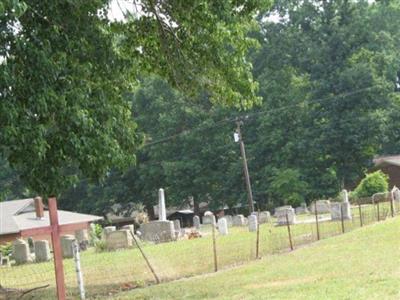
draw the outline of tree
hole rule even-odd
[[[135,16],[126,22],[112,23],[106,18],[108,6],[108,0],[72,1],[16,1],[6,0],[0,4],[0,56],[2,60],[0,67],[0,152],[18,172],[31,189],[43,195],[58,194],[77,180],[78,176],[89,178],[101,178],[114,167],[125,168],[135,163],[134,151],[141,142],[136,133],[136,123],[132,120],[129,103],[122,97],[125,92],[133,91],[138,74],[156,73],[170,81],[177,88],[192,94],[205,89],[210,93],[214,103],[246,108],[259,101],[256,95],[257,84],[252,80],[251,65],[245,58],[246,51],[256,43],[245,34],[256,25],[253,20],[254,12],[267,10],[269,1],[225,1],[221,3],[213,1],[132,1],[142,7],[142,14]]]

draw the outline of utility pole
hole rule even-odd
[[[234,133],[235,142],[239,142],[240,148],[243,164],[244,176],[245,174],[246,187],[248,196],[248,200],[249,210],[250,214],[254,212],[254,205],[252,192],[249,173],[248,169],[247,160],[245,152],[245,148],[241,133],[241,125],[243,125],[243,123],[240,119],[236,121],[237,125],[237,128],[235,134]]]

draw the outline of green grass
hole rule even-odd
[[[89,297],[98,297],[116,293],[136,286],[141,287],[154,283],[154,278],[145,263],[138,249],[133,249],[113,252],[95,253],[93,248],[81,254],[82,266],[87,293]],[[165,282],[185,277],[214,272],[214,264],[212,248],[211,227],[203,226],[202,231],[204,235],[201,239],[184,240],[156,245],[144,243],[143,248],[160,279]],[[55,284],[53,266],[53,261],[48,263],[32,264],[17,266],[10,268],[0,268],[0,283],[6,287],[21,288],[28,288],[50,283],[50,288],[36,293],[36,299],[53,299],[55,294]],[[247,227],[235,228],[229,228],[230,232],[229,236],[217,236],[218,268],[222,269],[244,264],[254,260],[256,252],[256,234],[248,232]],[[288,230],[286,226],[275,227],[271,224],[263,224],[260,228],[260,255],[264,257],[280,257],[270,255],[288,251],[289,247]],[[314,241],[317,239],[315,223],[291,226],[292,239],[295,248]],[[67,290],[70,298],[77,298],[77,287],[74,267],[72,259],[65,259],[64,264]],[[320,235],[322,239],[342,233],[341,222],[321,222],[320,227]],[[359,211],[356,206],[353,210],[353,220],[344,222],[345,232],[352,231],[360,226]],[[363,206],[362,211],[364,224],[370,224],[377,221],[372,206]],[[380,209],[381,219],[387,216],[388,204],[383,204]],[[302,216],[302,219],[309,218],[313,219],[313,216]]]
[[[359,229],[350,233],[321,241],[289,253],[265,256],[261,261],[253,262],[245,266],[184,280],[180,280],[118,294],[112,299],[400,299],[400,239],[398,234],[400,227],[400,217]]]

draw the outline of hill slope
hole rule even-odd
[[[327,239],[290,253],[268,256],[261,260],[239,268],[224,271],[214,274],[186,279],[119,294],[113,299],[400,299],[400,217],[388,221],[365,227],[343,235]]]

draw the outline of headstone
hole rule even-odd
[[[331,205],[329,200],[317,200],[316,203],[318,214],[329,213],[330,213],[331,209],[330,210],[330,205]],[[310,208],[311,211],[314,215],[315,211],[315,202],[313,202]]]
[[[232,227],[233,223],[233,217],[230,215],[225,215],[221,218],[225,218],[227,222],[228,227]]]
[[[400,189],[395,186],[394,186],[392,190],[393,196],[393,200],[396,202],[400,203]]]
[[[38,262],[45,262],[50,260],[51,258],[49,242],[46,240],[37,240],[35,241],[34,241],[35,261]]]
[[[257,215],[255,214],[250,214],[252,215],[248,216],[248,223],[249,231],[252,232],[257,231],[258,224]]]
[[[128,224],[130,225],[126,225],[122,226],[121,230],[122,229],[126,229],[128,230],[133,234],[135,233],[134,226],[133,224]]]
[[[260,212],[258,217],[260,225],[261,224],[267,223],[271,221],[271,215],[269,211],[264,211]]]
[[[277,218],[277,221],[278,225],[288,225],[286,224],[292,225],[296,223],[296,219],[295,210],[290,206],[283,206],[285,207],[280,207],[275,210],[275,214]]]
[[[202,220],[204,225],[210,224],[214,224],[214,225],[216,224],[216,220],[214,215],[212,213],[208,212],[207,211],[204,215]]]
[[[246,224],[245,217],[242,215],[235,215],[233,218],[233,226],[245,226]]]
[[[193,217],[193,225],[198,231],[200,228],[200,217],[196,215]]]
[[[343,219],[348,220],[352,219],[351,211],[351,207],[349,202],[332,202],[331,205],[331,220],[336,221],[342,220],[341,219],[343,213]]]
[[[174,225],[174,229],[176,238],[179,238],[181,235],[181,231],[180,220],[177,219],[173,221]]]
[[[297,215],[300,214],[308,214],[309,212],[307,206],[307,204],[303,202],[302,204],[301,202],[301,206],[300,206],[296,208],[295,207],[295,212]]]
[[[166,215],[165,198],[164,189],[160,188],[159,191],[159,205],[158,207],[159,221],[166,221]]]
[[[22,239],[18,239],[14,241],[13,246],[13,251],[12,255],[17,265],[18,264],[24,264],[32,261],[32,260],[28,243],[24,240]]]
[[[9,267],[10,265],[10,260],[9,256],[2,256],[1,252],[0,255],[0,266],[5,267]]]
[[[116,227],[114,226],[106,226],[108,227],[104,227],[103,232],[104,233],[107,235],[107,234],[111,232],[116,231]]]
[[[379,202],[381,202],[388,201],[389,195],[389,193],[384,192],[382,193],[377,193],[372,196],[372,199],[374,203]]]
[[[343,196],[343,202],[349,202],[349,198],[348,193],[346,189],[344,189],[342,190]]]
[[[107,250],[114,250],[128,248],[133,246],[133,238],[131,234],[129,229],[123,229],[121,230],[113,231],[107,234],[106,237],[106,244]]]
[[[218,221],[218,230],[221,235],[228,235],[228,224],[226,218],[220,218]]]
[[[73,258],[73,249],[72,247],[75,240],[75,236],[71,235],[65,235],[61,237],[61,242],[62,254],[63,258]]]
[[[155,243],[168,242],[175,240],[175,234],[174,223],[171,221],[152,221],[154,222],[145,223],[141,225],[139,230],[141,234],[141,237],[143,240],[155,242]]]

